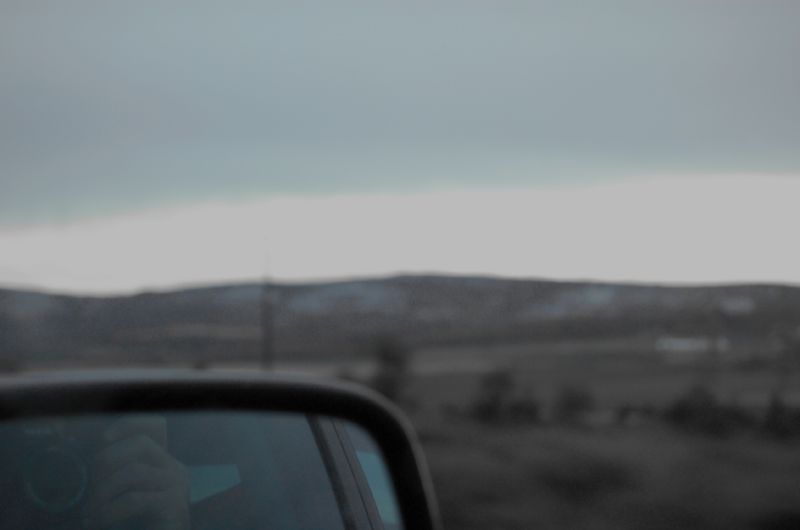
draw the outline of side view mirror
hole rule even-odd
[[[0,380],[0,530],[34,528],[38,529],[187,530],[287,529],[306,530],[432,530],[440,528],[430,480],[414,434],[405,419],[386,401],[359,387],[263,373],[134,372],[41,373]]]

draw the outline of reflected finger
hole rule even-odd
[[[175,460],[150,438],[143,435],[139,435],[116,442],[100,451],[94,458],[94,478],[96,482],[102,482],[118,470],[130,463],[138,463],[166,470],[175,465]]]
[[[166,448],[167,444],[167,427],[166,420],[163,416],[155,415],[130,415],[122,418],[112,423],[103,433],[103,438],[107,443],[111,443],[138,435],[144,435],[149,437],[161,447]]]

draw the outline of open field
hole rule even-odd
[[[625,405],[640,407],[647,406],[662,407],[673,401],[678,395],[696,384],[707,385],[721,400],[757,408],[764,407],[773,391],[781,387],[785,401],[800,405],[800,374],[777,373],[771,369],[759,369],[745,370],[729,367],[713,370],[698,369],[688,366],[666,366],[645,361],[641,363],[624,363],[617,359],[592,359],[573,357],[559,359],[543,358],[507,365],[500,363],[497,367],[508,367],[514,375],[517,392],[523,397],[531,397],[545,404],[553,399],[558,390],[564,385],[579,386],[591,392],[595,399],[597,411],[612,410]],[[478,389],[482,373],[477,370],[448,373],[424,374],[413,380],[411,393],[418,405],[432,412],[437,408],[446,406],[463,407],[473,398]]]
[[[797,528],[800,523],[800,490],[796,484],[800,471],[800,446],[756,439],[710,440],[653,427],[642,428],[578,429],[543,427],[489,429],[466,421],[419,425],[425,451],[429,460],[447,529],[475,530],[560,529],[770,529]]]
[[[764,408],[773,392],[780,392],[787,403],[800,406],[800,371],[773,364],[751,365],[727,362],[713,363],[703,358],[680,362],[651,350],[634,341],[597,341],[553,344],[501,345],[485,347],[445,348],[415,352],[411,366],[410,394],[416,406],[427,415],[436,415],[444,409],[464,409],[478,392],[482,376],[490,370],[506,370],[512,373],[517,397],[536,400],[545,407],[564,386],[580,387],[590,392],[594,399],[596,413],[612,412],[622,406],[664,408],[691,387],[700,384],[707,387],[722,401],[756,409]],[[362,366],[355,369],[357,375],[369,375],[369,367]]]
[[[661,412],[694,385],[703,384],[723,403],[731,403],[762,415],[771,394],[780,389],[787,403],[800,404],[800,376],[772,367],[673,363],[653,355],[642,355],[629,351],[533,351],[515,346],[507,348],[427,351],[408,382],[408,409],[419,431],[432,470],[447,529],[676,529],[771,529],[800,528],[800,439],[776,440],[756,430],[746,430],[722,439],[682,431],[656,417],[620,425],[616,412],[621,406],[650,407]],[[486,370],[505,368],[512,375],[515,396],[537,402],[545,415],[540,423],[513,422],[480,423],[467,415],[479,391]],[[569,426],[546,419],[559,391],[564,385],[585,388],[594,397],[593,409],[582,424]],[[450,358],[452,371],[441,370]],[[482,358],[484,370],[476,368]]]

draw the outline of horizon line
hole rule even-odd
[[[117,298],[127,298],[146,295],[162,295],[193,291],[242,287],[248,286],[259,287],[266,285],[275,287],[320,286],[353,283],[382,282],[406,278],[415,279],[428,278],[470,280],[484,280],[514,282],[535,282],[557,284],[573,284],[670,289],[716,289],[730,287],[761,287],[800,288],[800,283],[756,280],[722,281],[718,282],[692,281],[667,281],[619,280],[588,278],[562,278],[538,276],[518,276],[486,273],[480,274],[437,272],[407,272],[399,271],[394,273],[367,275],[339,276],[299,280],[295,279],[275,279],[269,280],[249,279],[181,283],[163,287],[147,287],[103,292],[62,289],[20,284],[0,284],[0,291],[10,291],[51,296],[100,299]]]

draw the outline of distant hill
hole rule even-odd
[[[258,284],[228,285],[116,297],[79,297],[0,289],[0,353],[4,362],[54,362],[66,359],[108,363],[120,361],[166,362],[199,359],[234,361],[257,359],[260,347],[262,294],[268,292],[271,302],[276,351],[283,357],[294,359],[351,357],[361,355],[374,336],[388,334],[399,336],[413,346],[536,341],[584,338],[684,336],[716,334],[752,342],[795,333],[800,323],[800,288],[774,285],[741,285],[698,287],[684,287],[444,276],[401,276],[388,278],[319,283],[270,285],[266,290]]]

